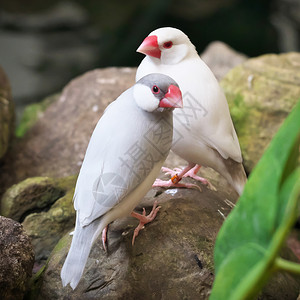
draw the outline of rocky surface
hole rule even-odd
[[[131,241],[134,229],[138,223],[135,219],[130,217],[117,220],[109,226],[108,237],[108,254],[103,251],[101,237],[98,238],[92,249],[82,278],[74,292],[70,287],[63,288],[61,284],[60,271],[68,251],[72,237],[68,234],[61,239],[52,253],[44,270],[36,276],[31,293],[31,299],[167,299],[208,299],[214,277],[213,272],[213,252],[214,242],[218,231],[224,220],[234,205],[237,195],[223,188],[213,192],[202,185],[202,191],[182,189],[155,189],[151,190],[136,210],[141,212],[143,206],[149,212],[155,199],[159,202],[161,208],[155,220],[151,223],[146,225],[137,238],[132,248]],[[300,281],[287,274],[278,274],[265,288],[260,299],[296,299],[300,286]]]
[[[37,268],[48,258],[51,252],[61,237],[65,235],[70,229],[74,227],[75,219],[75,211],[73,207],[73,195],[77,176],[70,176],[68,177],[54,180],[53,187],[61,192],[60,197],[50,206],[45,210],[28,214],[22,224],[25,230],[31,239],[34,248],[37,264]]]
[[[221,84],[226,94],[229,104],[231,110],[231,114],[238,134],[247,171],[251,171],[255,164],[256,164],[274,135],[295,104],[300,100],[300,53],[289,53],[277,55],[270,54],[250,59],[235,68],[228,73],[222,81]]]
[[[63,190],[56,188],[57,180],[45,177],[36,177],[32,178],[29,178],[18,184],[14,185],[6,191],[2,198],[1,203],[1,215],[12,218],[17,221],[23,221],[27,215],[34,211],[41,210],[45,210],[58,199],[60,198],[63,193]]]
[[[2,201],[1,214],[21,222],[26,232],[30,238],[35,251],[36,267],[40,266],[42,262],[46,260],[56,244],[61,237],[74,226],[75,214],[72,202],[76,178],[76,176],[55,179],[47,177],[37,177],[29,178],[11,187],[3,196]]]
[[[26,290],[32,273],[32,269],[34,262],[34,252],[29,238],[20,224],[8,218],[0,216],[0,298],[3,300],[16,300],[23,299]]]
[[[43,117],[44,111],[53,103],[59,98],[60,94],[58,93],[45,98],[44,100],[37,103],[30,104],[26,106],[22,114],[22,116],[18,125],[16,129],[16,136],[19,138],[23,137],[27,131],[31,128],[32,128],[39,118]]]
[[[207,299],[213,280],[213,245],[218,229],[224,220],[222,214],[227,215],[231,208],[231,203],[235,201],[234,196],[230,197],[227,193],[210,191],[203,187],[203,194],[196,190],[176,189],[165,190],[157,189],[151,191],[137,209],[139,212],[144,205],[149,213],[155,199],[162,206],[156,219],[142,230],[136,239],[135,246],[130,246],[134,228],[139,224],[134,218],[129,217],[115,221],[109,226],[108,237],[108,255],[104,252],[100,237],[92,249],[84,275],[75,292],[69,287],[63,289],[60,279],[60,271],[72,239],[68,234],[59,242],[53,252],[40,282],[39,295],[38,299],[62,299],[67,296],[71,299],[141,299],[194,299],[198,298]]]
[[[14,105],[12,100],[11,91],[10,85],[7,77],[2,68],[0,66],[0,161],[6,153],[13,135],[14,125]]]

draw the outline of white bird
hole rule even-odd
[[[177,183],[184,177],[189,176],[208,184],[207,180],[196,175],[201,166],[211,167],[225,177],[240,196],[247,179],[243,166],[239,142],[232,122],[226,98],[218,82],[212,72],[199,56],[194,46],[186,35],[180,30],[169,27],[153,30],[136,51],[147,55],[137,69],[136,80],[150,73],[161,73],[170,76],[178,83],[183,94],[184,108],[180,110],[174,111],[174,130],[172,150],[188,162],[188,166],[182,170],[178,169],[171,170],[166,168],[162,169],[174,177],[168,182],[157,180],[154,186],[190,186]]]
[[[173,121],[172,112],[174,107],[182,107],[182,99],[181,92],[176,82],[170,77],[160,74],[150,74],[139,80],[134,86],[127,90],[108,106],[95,128],[90,140],[80,172],[78,177],[74,194],[74,206],[76,210],[76,224],[71,246],[61,272],[63,287],[69,283],[73,289],[77,286],[82,274],[93,243],[101,232],[108,224],[116,219],[130,214],[140,220],[140,224],[134,232],[133,242],[140,228],[154,218],[159,208],[154,204],[152,212],[146,217],[145,212],[141,215],[132,211],[151,187],[162,166],[169,152],[172,143],[173,129]]]

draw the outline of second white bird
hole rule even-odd
[[[196,178],[195,173],[200,169],[195,165],[211,167],[225,177],[238,193],[241,194],[247,179],[242,163],[242,158],[239,143],[231,118],[226,98],[214,75],[205,63],[200,58],[194,46],[186,35],[178,29],[168,27],[158,29],[150,33],[136,51],[146,54],[137,71],[136,80],[150,73],[162,73],[174,78],[179,85],[183,94],[184,108],[174,112],[174,137],[172,149],[175,153],[187,161],[189,165],[177,175],[174,171],[173,183],[158,181],[158,186],[178,186],[177,181],[188,174]],[[208,181],[198,177],[204,182]],[[172,174],[172,169],[167,171]]]

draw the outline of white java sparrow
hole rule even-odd
[[[174,130],[172,150],[189,163],[186,168],[177,173],[172,170],[165,168],[174,177],[168,182],[157,180],[155,186],[187,186],[177,182],[183,177],[190,176],[209,184],[206,180],[195,175],[201,166],[211,167],[225,177],[238,193],[241,194],[247,179],[242,163],[242,157],[239,142],[231,118],[226,98],[218,82],[212,72],[199,56],[194,46],[186,35],[178,29],[168,27],[158,29],[150,33],[136,51],[147,55],[137,69],[136,80],[150,73],[161,73],[171,76],[179,85],[183,94],[184,108],[180,110],[174,111]]]
[[[140,227],[154,218],[158,209],[155,204],[150,215],[146,217],[145,212],[141,215],[132,211],[151,187],[162,166],[171,148],[173,132],[173,108],[182,106],[182,99],[181,92],[176,82],[168,76],[160,74],[150,74],[139,80],[135,85],[124,92],[112,103],[108,106],[95,128],[89,143],[76,185],[74,196],[74,206],[76,210],[76,224],[71,246],[61,272],[63,287],[69,283],[73,289],[77,286],[82,274],[93,243],[104,228],[111,222],[120,217],[131,215],[139,219],[140,223],[133,237],[137,235]]]

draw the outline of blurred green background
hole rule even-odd
[[[134,0],[122,1],[112,0],[108,1],[98,0],[73,1],[0,0],[0,64],[6,72],[11,82],[14,100],[18,107],[40,100],[44,97],[60,90],[69,80],[86,71],[100,67],[115,66],[137,66],[143,57],[135,51],[144,38],[154,29],[164,26],[177,27],[185,32],[201,53],[210,42],[217,40],[223,41],[238,51],[252,57],[260,54],[293,51],[300,51],[300,0],[294,0],[162,0],[142,1]]]

